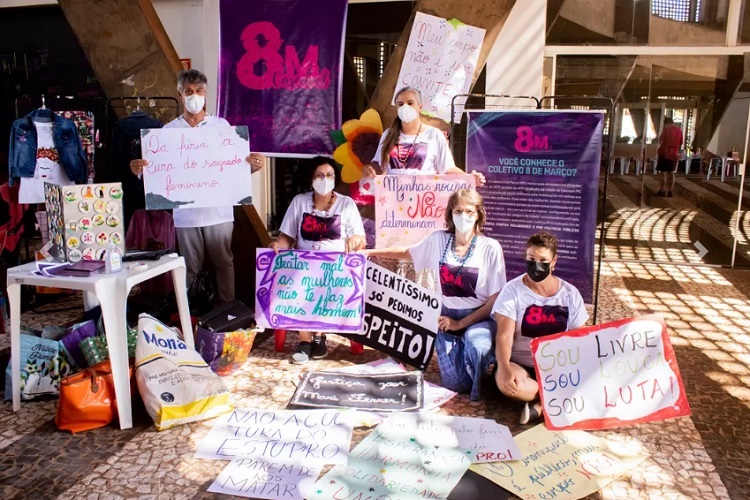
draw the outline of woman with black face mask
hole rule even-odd
[[[526,273],[508,282],[496,300],[492,312],[497,323],[496,348],[497,370],[494,378],[500,391],[507,396],[526,403],[519,420],[522,425],[540,418],[542,412],[538,397],[538,385],[535,379],[530,343],[531,339],[578,328],[584,325],[589,317],[580,294],[575,287],[552,274],[557,262],[557,239],[551,234],[543,230],[529,238],[526,247]]]

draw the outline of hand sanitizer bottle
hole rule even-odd
[[[120,272],[122,269],[122,257],[119,249],[114,243],[110,243],[110,244],[105,254],[104,261],[105,259],[105,273],[109,273],[108,274]]]

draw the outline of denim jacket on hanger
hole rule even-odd
[[[38,109],[33,111],[26,116],[14,121],[11,128],[9,151],[9,185],[13,186],[19,177],[33,177],[35,172],[37,156],[37,134],[34,119],[40,110]],[[85,183],[87,166],[85,154],[74,122],[52,113],[54,119],[53,134],[53,142],[59,156],[61,166],[70,180],[76,183]]]

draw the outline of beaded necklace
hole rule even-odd
[[[456,261],[460,263],[460,267],[456,273],[456,277],[460,274],[465,264],[472,256],[474,251],[477,239],[477,235],[475,234],[470,242],[469,247],[466,253],[463,257],[460,257],[455,254],[455,242],[454,235],[451,234],[445,248],[441,259],[440,264],[446,263],[446,257],[449,249],[451,250],[451,254]]]

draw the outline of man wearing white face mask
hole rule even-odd
[[[486,237],[482,234],[486,216],[482,198],[475,190],[463,189],[452,193],[446,208],[445,219],[448,229],[435,232],[418,244],[409,248],[397,248],[365,250],[366,255],[404,260],[413,260],[416,271],[433,270],[437,275],[439,283],[437,289],[442,293],[442,309],[438,324],[439,328],[436,344],[436,348],[443,386],[457,392],[469,392],[472,400],[480,399],[482,378],[495,359],[494,344],[496,325],[491,315],[492,306],[506,281],[503,253],[500,245],[496,240]]]
[[[203,267],[206,254],[210,258],[215,270],[219,301],[226,302],[233,300],[235,296],[234,266],[231,245],[234,222],[234,210],[232,205],[218,207],[184,208],[176,208],[173,212],[174,221],[180,252],[185,258],[187,270],[187,286],[191,285]],[[166,124],[164,128],[230,127],[225,119],[207,114],[205,108],[205,100],[208,89],[207,78],[202,72],[192,69],[179,72],[177,89],[183,100],[184,114]],[[245,160],[253,172],[261,169],[265,163],[265,156],[252,152]],[[146,160],[136,159],[130,162],[131,171],[141,178],[143,169],[148,165]]]
[[[276,251],[294,248],[305,250],[352,252],[363,249],[366,243],[364,227],[356,205],[350,197],[332,191],[339,180],[339,171],[333,167],[334,160],[324,157],[315,157],[308,164],[312,192],[297,195],[292,201],[283,218],[279,236],[270,247]],[[325,334],[307,331],[299,331],[299,345],[291,360],[299,364],[305,363],[311,359],[319,359],[327,355]]]

